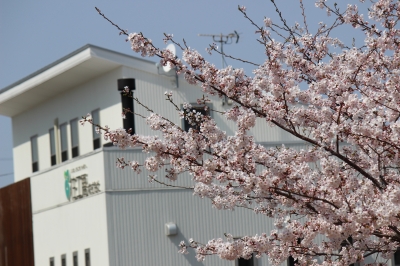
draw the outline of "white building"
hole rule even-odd
[[[212,208],[208,200],[192,196],[192,191],[167,187],[148,182],[148,173],[144,172],[138,176],[129,169],[123,170],[116,168],[115,163],[118,157],[143,161],[145,155],[138,149],[121,150],[106,144],[90,125],[80,126],[78,122],[82,116],[91,113],[97,123],[114,128],[123,127],[121,98],[117,83],[117,79],[134,79],[136,88],[133,94],[156,112],[164,115],[176,123],[182,123],[172,105],[165,101],[164,91],[171,90],[178,105],[201,98],[201,91],[190,86],[181,78],[178,87],[174,76],[161,75],[153,62],[115,52],[91,45],[87,45],[46,67],[0,91],[0,114],[12,117],[14,143],[13,147],[15,182],[29,177],[31,183],[34,260],[36,265],[84,266],[171,265],[234,265],[239,263],[224,261],[212,256],[201,263],[196,261],[193,252],[185,256],[177,253],[179,241],[191,238],[204,242],[215,237],[222,237],[225,232],[236,236],[251,235],[272,231],[272,224],[265,217],[254,215],[251,211],[240,209],[233,211],[218,211]],[[305,145],[284,132],[260,124],[252,132],[257,141],[273,146],[283,144],[300,148]],[[234,125],[228,122],[215,111],[212,116],[227,134],[234,134]],[[135,119],[134,127],[137,134],[154,135],[143,119]],[[212,109],[221,110],[225,109],[219,98],[212,101]],[[268,265],[268,259],[264,257],[251,265]],[[135,113],[148,114],[141,106],[134,105]],[[190,185],[190,177],[183,178],[178,184]],[[161,170],[157,175],[162,178],[164,174]]]

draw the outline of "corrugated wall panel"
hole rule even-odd
[[[140,149],[118,150],[120,149],[111,149],[109,150],[105,150],[104,154],[105,158],[105,171],[106,189],[109,190],[143,189],[151,189],[160,188],[169,189],[165,186],[154,182],[149,184],[149,175],[157,175],[157,179],[168,184],[188,187],[193,186],[190,175],[181,176],[178,180],[173,182],[165,178],[166,173],[163,169],[156,172],[151,172],[144,169],[139,175],[129,168],[121,169],[116,167],[117,158],[123,157],[126,161],[131,160],[135,160],[141,163],[150,155],[142,152]]]
[[[161,190],[155,191],[117,192],[107,194],[107,206],[110,244],[110,265],[126,266],[131,265],[226,265],[234,266],[234,262],[221,260],[216,257],[207,257],[204,263],[197,262],[192,251],[186,256],[177,253],[179,242],[183,240],[187,242],[191,238],[203,243],[215,237],[224,238],[224,233],[230,233],[235,236],[253,235],[265,232],[269,233],[272,229],[272,223],[270,219],[261,215],[255,215],[252,211],[239,208],[234,211],[219,211],[211,207],[209,200],[193,197],[191,191],[179,190]],[[172,221],[178,225],[178,234],[174,236],[165,236],[164,231],[164,224]],[[258,265],[268,265],[268,259],[263,256]]]
[[[234,262],[224,261],[216,257],[209,257],[202,263],[196,261],[193,250],[186,256],[177,254],[179,241],[188,241],[190,237],[203,243],[215,237],[223,237],[223,233],[230,233],[235,236],[252,235],[269,232],[274,229],[273,220],[244,209],[237,209],[233,211],[219,211],[212,208],[208,199],[202,199],[192,196],[192,192],[179,189],[167,189],[161,185],[148,183],[145,171],[138,177],[130,169],[122,170],[115,167],[115,158],[121,157],[143,161],[147,155],[138,150],[120,150],[114,149],[105,152],[107,167],[107,188],[116,190],[106,192],[108,232],[110,243],[110,265],[234,265]],[[164,231],[164,225],[168,222],[175,222],[179,228],[177,236],[165,236]],[[309,145],[303,142],[285,142],[285,147],[292,148],[296,150],[308,149]],[[262,143],[266,148],[282,147],[282,142],[268,142]],[[258,266],[268,265],[268,260],[265,256],[258,262]],[[189,176],[185,181],[174,183],[188,186],[192,185]],[[162,180],[165,173],[160,170],[157,174]],[[325,237],[320,235],[315,239],[320,243]],[[130,188],[133,191],[115,191]]]
[[[169,78],[161,75],[156,75],[130,68],[124,66],[123,71],[125,77],[136,78],[136,89],[134,94],[143,104],[162,116],[166,117],[178,125],[183,124],[177,111],[174,106],[165,100],[164,92],[167,90],[173,92],[173,99],[175,104],[180,107],[185,102],[192,103],[196,103],[198,99],[202,98],[204,93],[201,88],[190,85],[185,81],[183,77],[179,77],[179,85],[178,89],[173,82],[175,80],[174,76]],[[296,141],[298,139],[275,126],[273,127],[269,126],[265,120],[258,118],[256,127],[250,130],[250,134],[254,136],[257,141]],[[216,121],[219,127],[229,135],[234,135],[236,128],[235,123],[229,121],[222,115],[218,112],[223,112],[233,106],[223,105],[221,98],[209,96],[212,109],[217,111],[210,114]],[[144,135],[153,135],[157,134],[148,127],[144,119],[137,117],[135,122],[136,128],[136,133]],[[145,108],[136,103],[134,108],[137,113],[147,116],[149,113]]]
[[[123,157],[126,161],[131,160],[135,160],[142,164],[149,155],[149,154],[143,152],[139,149],[119,150],[121,149],[112,148],[104,151],[105,172],[106,188],[108,190],[138,189],[146,189],[163,188],[168,189],[166,186],[154,183],[149,183],[148,175],[157,175],[157,179],[168,184],[177,186],[192,187],[193,185],[192,179],[189,174],[181,175],[180,176],[177,181],[172,182],[165,178],[166,173],[163,169],[153,173],[146,170],[143,170],[139,175],[129,168],[121,169],[116,167],[117,158]],[[289,148],[293,148],[297,150],[307,149],[307,145],[304,143],[286,143],[285,146]],[[262,144],[268,148],[281,147],[282,143],[264,143]]]
[[[282,147],[283,144],[286,148],[289,148],[294,149],[298,151],[303,150],[309,149],[308,148],[310,145],[305,142],[263,142],[261,143],[264,147],[269,148]]]

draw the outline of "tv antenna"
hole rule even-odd
[[[235,44],[236,43],[238,43],[239,39],[239,34],[236,30],[234,32],[227,35],[222,34],[198,34],[198,36],[208,37],[212,37],[214,42],[216,43],[220,43],[220,51],[222,59],[222,68],[224,68],[226,64],[225,60],[225,56],[223,50],[223,45],[226,44],[232,44],[234,39],[236,38]],[[232,100],[225,96],[224,96],[222,101],[222,105],[230,105],[234,102]]]
[[[222,68],[224,68],[226,64],[223,49],[223,45],[226,44],[232,44],[234,39],[236,38],[235,44],[236,43],[238,43],[239,39],[239,33],[236,31],[234,31],[234,32],[227,35],[222,34],[198,34],[198,36],[207,37],[212,37],[214,42],[216,43],[220,43],[220,51],[222,58]]]

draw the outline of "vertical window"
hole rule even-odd
[[[61,161],[63,162],[67,160],[68,160],[68,147],[67,130],[67,123],[63,123],[65,124],[60,125],[60,129],[61,147]]]
[[[66,266],[66,256],[64,253],[61,257],[61,266]]]
[[[72,150],[71,149],[72,158],[79,156],[79,144],[78,123],[78,119],[76,118],[70,121],[71,138],[71,142]]]
[[[51,162],[51,166],[56,165],[56,144],[54,128],[50,128],[52,129],[49,129],[50,142],[50,146]]]
[[[78,252],[76,251],[74,252],[73,253],[73,266],[78,266]]]
[[[55,266],[54,261],[54,257],[51,257],[49,261],[49,265],[51,266]]]
[[[194,106],[194,104],[192,104],[191,112],[190,116],[192,116],[196,114],[196,113],[200,113],[203,115],[210,115],[209,108],[206,110],[208,111],[204,110],[204,106]],[[188,120],[184,119],[183,126],[183,131],[184,129],[187,133],[188,132],[190,128],[197,129],[195,130],[200,130],[200,124],[190,124]],[[192,122],[194,117],[191,118]]]
[[[298,260],[293,258],[292,256],[289,256],[287,260],[287,266],[296,266],[294,265],[298,264]],[[297,240],[297,244],[301,244],[302,238],[298,238]]]
[[[91,265],[90,254],[90,249],[85,249],[85,266],[89,266]]]
[[[396,266],[399,266],[400,264],[400,249],[396,249],[398,250],[394,253],[394,264],[392,265]]]
[[[37,172],[39,169],[38,154],[38,150],[37,135],[31,137],[31,148],[32,166],[32,172]]]
[[[94,150],[100,148],[100,134],[97,134],[96,130],[96,126],[93,126],[93,148]],[[94,125],[100,125],[99,109],[92,111],[92,121]]]
[[[287,266],[295,266],[296,262],[297,264],[297,260],[295,260],[292,256],[288,256],[290,257],[287,259]]]
[[[341,244],[341,250],[344,247],[350,248],[353,244],[354,242],[352,236],[350,236],[346,239],[348,240],[343,240]],[[353,264],[355,263],[348,265],[351,266],[359,266],[359,265],[358,261],[357,263]],[[339,251],[340,253],[340,250]]]

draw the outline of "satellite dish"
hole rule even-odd
[[[170,44],[166,47],[166,49],[171,51],[175,57],[176,55],[176,49],[174,44],[172,43]],[[163,70],[166,72],[168,72],[173,68],[175,68],[170,64],[172,63],[168,62],[167,65],[163,66]]]

